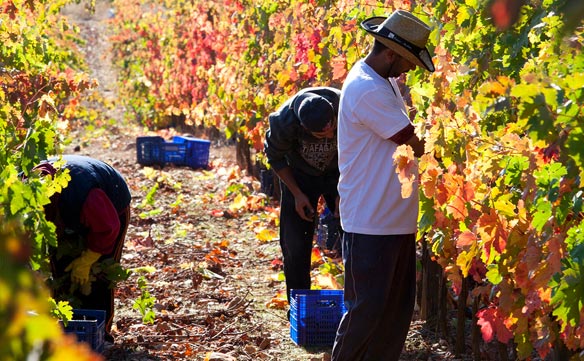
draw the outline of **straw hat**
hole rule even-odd
[[[395,51],[400,55],[415,64],[423,67],[431,72],[435,70],[430,54],[426,46],[430,32],[430,28],[419,19],[407,11],[397,10],[388,17],[374,17],[364,20],[361,24],[362,28],[372,35],[387,47]]]

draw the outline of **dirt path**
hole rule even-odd
[[[327,360],[331,358],[327,349],[306,349],[296,346],[290,339],[285,310],[265,307],[267,303],[285,286],[277,278],[279,268],[272,263],[280,254],[277,240],[259,241],[256,236],[257,227],[267,227],[276,232],[271,206],[277,206],[268,200],[261,206],[241,212],[230,210],[237,194],[244,194],[252,200],[259,200],[259,183],[241,174],[235,165],[233,149],[212,144],[210,152],[211,169],[207,171],[169,166],[162,169],[147,168],[136,163],[135,138],[141,134],[137,125],[124,123],[122,106],[117,103],[116,74],[108,52],[107,19],[114,14],[109,1],[97,0],[95,14],[86,12],[82,4],[68,6],[64,12],[80,26],[82,36],[87,42],[83,49],[93,76],[98,79],[103,103],[97,107],[102,114],[96,131],[77,130],[77,137],[67,150],[93,156],[116,166],[126,177],[132,192],[132,221],[128,231],[121,264],[126,268],[134,270],[133,275],[116,289],[115,343],[103,353],[107,360]],[[423,330],[421,322],[414,322],[402,360],[442,360],[453,359],[448,346]],[[143,324],[140,313],[132,306],[142,293],[137,282],[142,275],[147,282],[146,290],[156,299],[154,306],[157,321],[153,324]]]
[[[116,74],[108,52],[107,20],[113,13],[108,1],[97,1],[95,14],[89,13],[82,5],[69,5],[64,11],[80,28],[82,37],[87,42],[82,49],[92,74],[98,81],[103,104],[94,106],[103,113],[97,124],[109,124],[106,131],[98,129],[88,134],[82,129],[77,130],[77,137],[67,151],[93,156],[112,164],[126,176],[133,196],[132,207],[133,214],[124,249],[122,264],[127,269],[152,267],[152,273],[136,272],[116,290],[115,344],[103,353],[107,360],[258,360],[321,360],[327,357],[322,350],[308,352],[290,342],[285,310],[267,309],[266,305],[282,286],[272,278],[278,273],[270,265],[279,252],[277,241],[259,243],[253,229],[256,225],[252,218],[263,217],[263,209],[231,217],[227,208],[232,199],[224,197],[226,188],[234,184],[233,176],[246,187],[259,187],[257,181],[240,177],[234,162],[234,149],[212,146],[210,157],[211,171],[172,167],[157,169],[145,168],[136,163],[135,137],[139,135],[138,126],[124,123],[121,106],[117,102]],[[141,276],[145,276],[148,291],[155,299],[156,323],[142,324],[141,314],[132,306],[141,293],[136,280]],[[160,187],[154,196],[154,206],[142,207],[146,196],[156,186]],[[162,210],[157,216],[139,215],[154,209]],[[224,217],[211,216],[220,212],[226,212]]]

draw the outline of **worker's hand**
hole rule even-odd
[[[65,272],[71,271],[71,279],[73,282],[81,285],[87,283],[89,280],[89,275],[92,265],[100,258],[101,254],[95,252],[88,249],[88,250],[83,251],[81,255],[70,263],[65,270]]]
[[[334,215],[333,213],[334,218],[340,218],[340,208],[339,210],[340,202],[340,196],[337,195],[335,202],[335,208]]]
[[[83,295],[88,296],[91,294],[92,288],[91,276],[90,275],[90,280],[87,282],[79,285],[79,290]]]
[[[296,211],[300,216],[303,219],[310,222],[314,222],[314,216],[315,212],[313,207],[312,207],[308,198],[305,194],[301,194],[295,198],[295,205]]]

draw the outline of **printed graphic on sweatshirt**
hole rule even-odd
[[[331,139],[323,138],[316,141],[312,139],[302,139],[300,143],[300,152],[303,159],[311,166],[321,171],[325,171],[331,162],[337,154],[337,143],[336,139]]]

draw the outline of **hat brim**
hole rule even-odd
[[[427,47],[422,49],[422,50],[419,54],[415,54],[395,41],[379,34],[378,33],[380,26],[386,19],[385,17],[372,17],[361,22],[361,27],[368,33],[387,47],[395,51],[400,55],[418,66],[420,66],[431,72],[435,72],[435,67]]]

